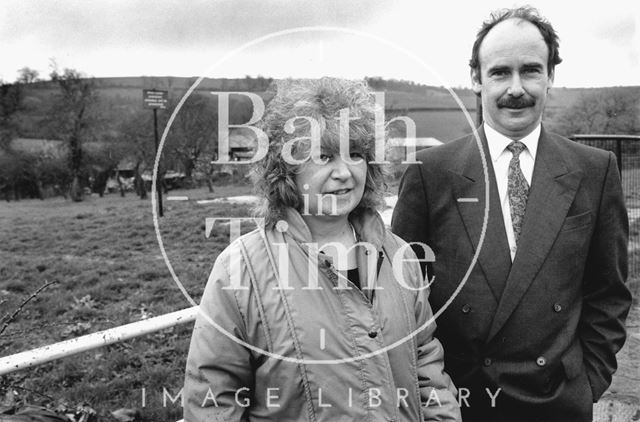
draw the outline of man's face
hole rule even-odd
[[[520,139],[529,134],[540,123],[548,92],[553,82],[553,74],[549,74],[547,66],[548,49],[540,32],[532,23],[517,19],[510,19],[496,25],[486,36],[479,49],[480,74],[473,70],[471,72],[474,93],[481,95],[484,121],[497,131],[514,140]]]

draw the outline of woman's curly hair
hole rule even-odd
[[[302,164],[288,163],[282,153],[283,145],[294,138],[308,137],[311,125],[305,118],[311,118],[319,125],[322,151],[335,153],[339,152],[340,110],[349,109],[349,148],[362,154],[367,165],[367,174],[363,197],[353,213],[368,209],[376,210],[384,206],[383,194],[386,189],[386,170],[379,164],[369,164],[374,161],[375,147],[375,121],[376,105],[374,96],[364,81],[356,81],[326,77],[318,79],[288,79],[274,82],[271,89],[274,98],[268,103],[262,123],[262,130],[268,135],[269,145],[266,156],[258,163],[252,175],[257,192],[261,200],[256,210],[259,217],[265,218],[265,226],[270,229],[284,216],[286,208],[290,207],[300,211],[302,207],[302,196],[296,187],[295,178]],[[308,155],[310,148],[310,140],[305,142],[295,142],[292,149],[292,155]],[[291,133],[285,130],[285,124],[292,119],[295,130]]]

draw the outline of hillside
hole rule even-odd
[[[446,88],[422,85],[406,81],[384,80],[377,78],[367,78],[374,91],[385,93],[385,107],[388,118],[401,115],[411,117],[416,123],[418,137],[435,137],[445,142],[458,137],[470,131],[469,124],[458,104]],[[197,79],[196,77],[153,77],[142,76],[134,77],[98,78],[92,79],[106,115],[114,110],[119,117],[142,109],[142,89],[157,89],[169,91],[169,103],[176,104]],[[28,86],[25,101],[28,112],[21,123],[20,136],[32,138],[46,138],[52,135],[46,131],[46,125],[42,123],[51,107],[52,98],[57,91],[56,85],[51,82],[37,82]],[[197,87],[196,92],[206,95],[213,91],[228,91],[253,92],[265,98],[271,79],[262,77],[252,78],[248,76],[244,78],[228,79],[203,79]],[[583,96],[599,91],[622,90],[640,98],[640,86],[632,87],[588,88],[553,88],[550,94],[546,116],[550,117],[563,108],[568,107]],[[469,113],[471,119],[475,122],[476,97],[471,89],[458,89],[453,90]],[[116,124],[107,122],[107,126]],[[243,100],[240,96],[235,101]]]

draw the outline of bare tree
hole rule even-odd
[[[597,133],[602,134],[632,134],[640,132],[640,102],[636,91],[612,88],[608,90],[601,89],[581,95],[571,106],[567,107],[555,115],[550,122],[553,130],[564,135]]]
[[[167,141],[166,147],[180,162],[185,173],[185,181],[190,186],[193,182],[193,174],[202,160],[211,161],[212,152],[217,148],[217,107],[213,96],[208,97],[200,94],[192,94],[185,102],[176,117],[171,128]]]
[[[10,84],[0,81],[0,190],[4,195],[6,200],[10,200],[11,194],[16,199],[18,195],[17,188],[20,180],[19,175],[21,168],[16,164],[21,160],[16,160],[17,152],[11,147],[11,143],[17,132],[16,114],[22,109],[23,91],[20,84]]]
[[[39,72],[26,66],[18,70],[18,75],[17,82],[21,83],[26,84],[32,83],[38,81]]]
[[[17,83],[11,84],[0,81],[0,149],[7,149],[11,140],[15,135],[17,130],[17,126],[15,120],[17,113],[22,110],[22,105],[24,94],[21,85]]]
[[[110,176],[117,168],[119,163],[128,153],[128,145],[116,135],[109,136],[104,134],[100,137],[100,141],[92,145],[93,148],[84,150],[85,162],[88,170],[90,182],[91,191],[102,197],[107,187],[107,183]]]
[[[66,142],[69,151],[69,167],[72,179],[70,194],[72,200],[81,202],[84,198],[84,188],[87,183],[87,177],[83,174],[84,168],[82,143],[93,137],[93,125],[97,119],[96,108],[98,96],[91,80],[86,78],[78,71],[71,69],[65,69],[61,74],[55,67],[50,76],[53,82],[57,82],[60,91],[54,103],[51,115],[55,135]]]
[[[122,157],[132,162],[134,170],[134,187],[138,196],[142,199],[147,198],[147,192],[141,176],[141,170],[143,166],[147,166],[154,162],[155,151],[152,114],[147,110],[137,110],[139,111],[129,112],[127,117],[123,118],[119,128],[120,135],[124,146],[124,151]],[[124,196],[124,190],[121,188],[121,195]],[[159,121],[159,126],[164,126]]]

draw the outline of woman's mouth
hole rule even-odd
[[[342,189],[326,192],[326,194],[333,195],[343,195],[348,193],[352,190],[350,189],[348,189],[344,188],[346,189]]]

